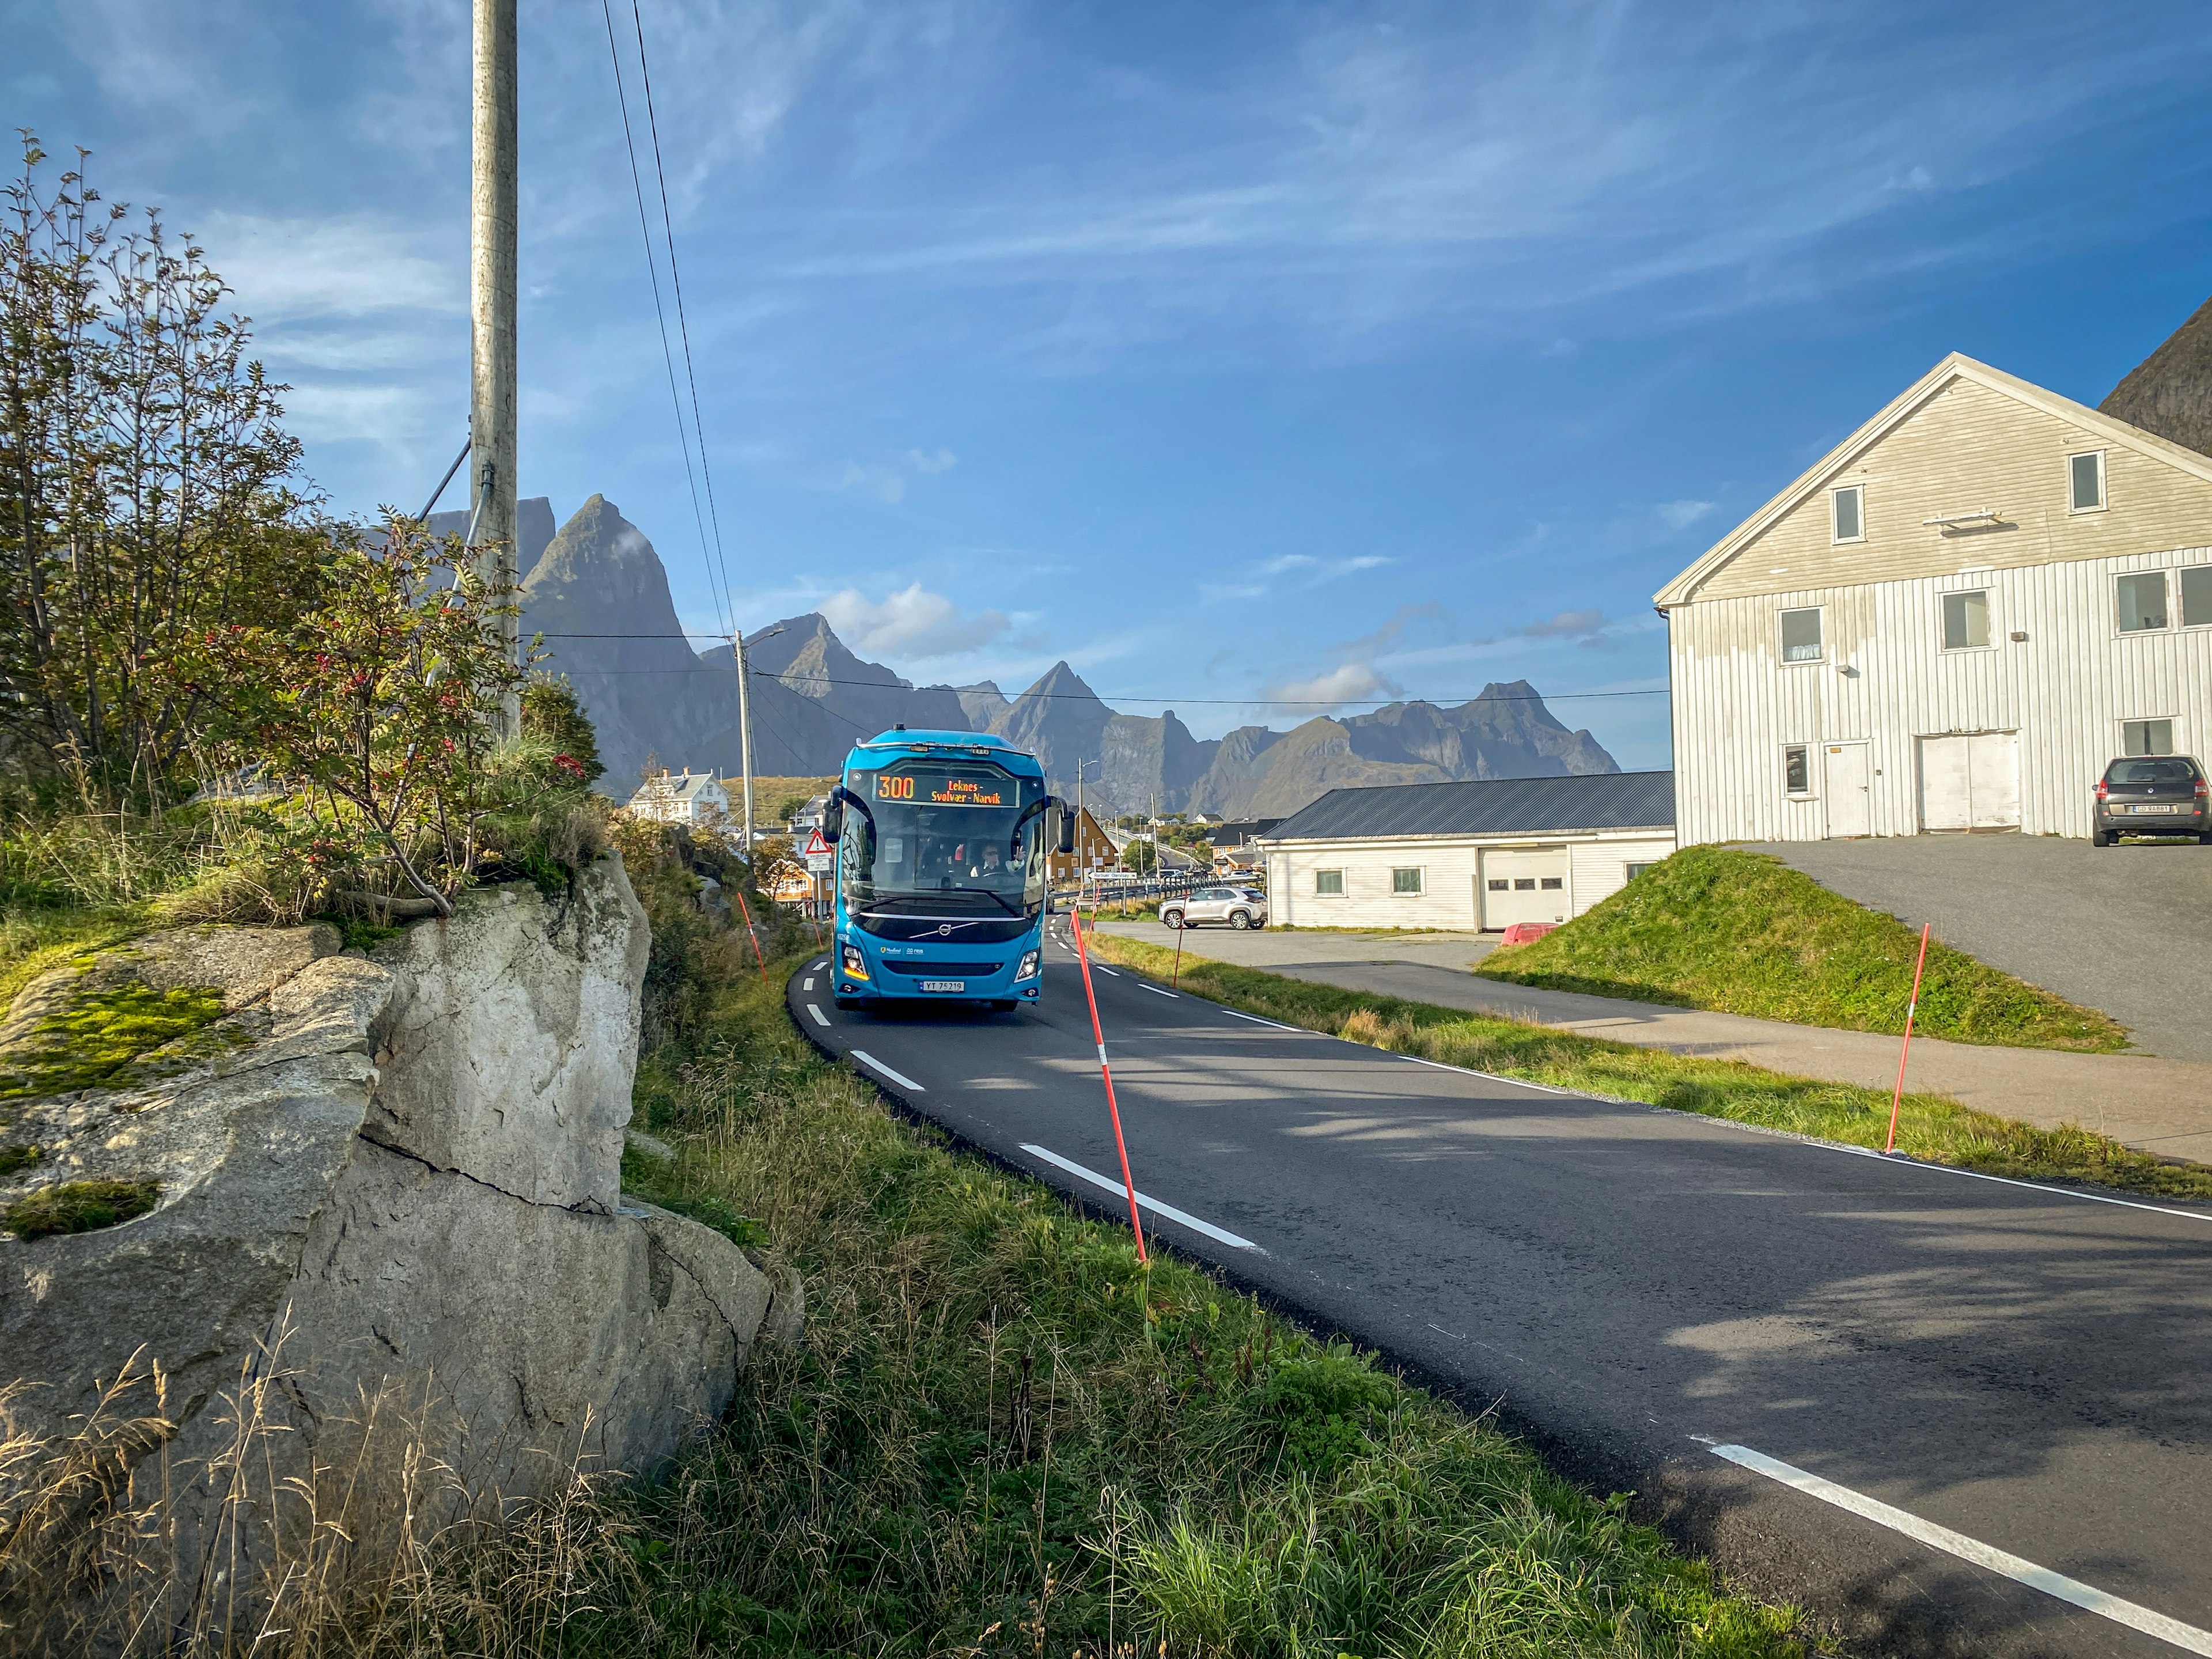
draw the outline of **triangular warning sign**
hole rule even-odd
[[[803,850],[803,856],[826,856],[831,850],[817,828],[812,831]]]

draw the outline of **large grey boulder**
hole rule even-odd
[[[442,1469],[434,1495],[409,1498],[427,1511],[529,1494],[576,1464],[639,1470],[666,1457],[696,1426],[722,1413],[757,1340],[795,1340],[795,1285],[775,1286],[744,1250],[709,1227],[623,1197],[618,1187],[648,935],[620,861],[610,854],[556,899],[524,884],[465,895],[451,921],[424,921],[365,960],[326,929],[204,929],[161,934],[34,981],[0,1031],[0,1065],[98,986],[219,991],[222,1018],[112,1087],[0,1105],[0,1149],[38,1146],[37,1158],[0,1176],[0,1206],[76,1181],[158,1182],[153,1212],[99,1231],[0,1241],[0,1380],[23,1383],[10,1406],[18,1426],[47,1440],[71,1433],[126,1367],[167,1379],[165,1455],[139,1463],[137,1497],[166,1480],[179,1560],[259,1559],[218,1522],[247,1514],[260,1529],[360,1442],[362,1402],[404,1398],[417,1467]],[[241,1419],[260,1425],[250,1476],[234,1456]],[[179,1577],[178,1594],[206,1594],[207,1572]],[[117,1408],[149,1409],[150,1384]]]

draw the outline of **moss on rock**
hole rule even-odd
[[[21,1099],[125,1085],[138,1079],[147,1068],[143,1063],[160,1049],[180,1062],[204,1047],[213,1052],[228,1045],[218,1037],[203,1044],[189,1042],[224,1017],[222,994],[211,988],[190,987],[161,990],[134,978],[103,978],[87,960],[85,975],[62,1007],[36,1022],[0,1063],[0,1100]]]
[[[117,1225],[152,1212],[158,1200],[161,1184],[156,1181],[104,1178],[61,1183],[41,1189],[0,1211],[0,1229],[25,1241],[49,1237],[88,1232]]]

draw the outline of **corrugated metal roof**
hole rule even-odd
[[[1428,836],[1551,834],[1582,830],[1672,828],[1674,823],[1674,773],[1668,770],[1524,779],[1474,781],[1335,789],[1280,823],[1265,838],[1270,842]]]

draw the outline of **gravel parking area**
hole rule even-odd
[[[1758,845],[1841,895],[1917,926],[1927,921],[1944,941],[2011,974],[2113,1016],[2130,1028],[2136,1052],[2212,1062],[2212,848],[2187,842],[2142,842],[2097,849],[2086,841],[2014,835],[1933,836]]]

